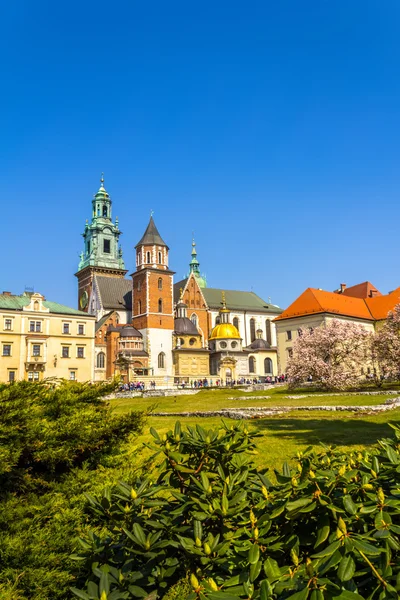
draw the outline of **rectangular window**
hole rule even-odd
[[[78,324],[78,335],[84,335],[85,331],[84,330],[84,324]]]
[[[7,330],[12,330],[12,319],[5,319],[4,322],[4,329]]]
[[[70,371],[69,374],[69,378],[71,381],[75,381],[76,379],[76,371]]]
[[[288,358],[292,358],[293,356],[293,350],[292,348],[288,348],[287,353],[288,351]]]
[[[103,252],[106,253],[110,253],[110,240],[104,239],[103,242]]]
[[[70,332],[70,327],[69,323],[63,323],[63,333],[65,334],[69,334]]]
[[[10,382],[14,382],[15,380],[16,372],[14,371],[9,371],[8,374],[8,381]]]
[[[35,357],[39,357],[41,354],[41,345],[39,344],[33,344],[32,349],[32,355]]]
[[[292,339],[292,331],[289,330],[286,332],[287,336],[287,341],[293,340]]]
[[[39,372],[35,371],[29,371],[28,374],[28,380],[31,381],[38,381],[39,379]]]
[[[67,346],[63,346],[62,349],[62,357],[64,358],[68,358],[69,356],[69,347]]]
[[[35,321],[30,321],[29,330],[30,332],[34,332],[35,330]]]
[[[5,356],[11,356],[11,344],[3,344],[3,350],[2,355]]]
[[[77,358],[84,358],[84,347],[77,347]]]
[[[37,332],[41,332],[41,323],[40,321],[36,321],[35,326],[35,331]]]

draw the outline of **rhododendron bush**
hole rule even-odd
[[[312,330],[304,330],[294,342],[293,355],[289,362],[287,373],[290,386],[295,387],[303,382],[311,380],[324,389],[335,390],[344,390],[358,383],[361,373],[366,364],[371,363],[372,356],[371,345],[373,334],[367,331],[362,325],[351,322],[334,319],[325,325]]]

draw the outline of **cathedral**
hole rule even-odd
[[[283,312],[279,307],[263,300],[253,292],[208,288],[205,276],[201,274],[195,243],[193,239],[188,275],[174,284],[174,271],[169,268],[169,248],[159,233],[152,215],[142,236],[135,247],[135,269],[128,278],[119,241],[121,233],[117,219],[112,219],[112,201],[104,186],[104,179],[102,175],[100,188],[93,198],[91,221],[86,223],[83,235],[84,245],[76,275],[78,282],[78,308],[96,317],[94,380],[101,381],[119,374],[125,382],[137,381],[154,382],[158,385],[189,384],[194,380],[205,379],[211,382],[228,383],[255,378],[262,381],[278,375],[276,330],[273,320]]]

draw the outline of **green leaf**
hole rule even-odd
[[[134,523],[132,529],[133,533],[138,540],[139,540],[142,545],[145,545],[146,541],[146,536],[140,524],[138,523]]]
[[[248,561],[251,565],[256,563],[258,562],[260,553],[259,546],[255,544],[253,544],[250,548],[248,554]]]
[[[365,600],[365,599],[357,593],[345,590],[340,593],[340,595],[336,595],[332,596],[332,600]]]
[[[316,548],[328,538],[330,531],[330,520],[328,515],[324,515],[319,521],[319,525],[316,542],[315,543],[314,548]]]
[[[291,512],[306,506],[312,503],[313,502],[313,498],[301,498],[297,500],[292,502],[288,502],[286,506],[287,510]]]
[[[308,586],[307,586],[300,591],[293,594],[288,597],[287,596],[287,600],[306,600],[308,596],[309,590]]]
[[[386,529],[392,524],[392,520],[389,514],[385,512],[381,511],[380,511],[376,514],[374,523],[376,529]]]
[[[270,582],[273,582],[277,580],[281,577],[281,571],[278,564],[276,560],[270,557],[269,557],[265,560],[264,565],[264,571]]]
[[[312,555],[312,558],[322,558],[331,556],[340,547],[341,543],[339,540],[332,543],[324,549],[315,554]]]
[[[134,597],[141,598],[146,598],[148,594],[144,589],[138,586],[134,585],[130,585],[128,589],[129,589],[129,591]]]
[[[258,577],[260,573],[262,565],[262,561],[260,559],[259,561],[253,564],[251,564],[249,574],[249,578],[251,583],[254,583]]]
[[[151,435],[156,439],[159,441],[160,441],[160,437],[157,431],[152,427],[151,426],[150,431]]]
[[[355,545],[356,549],[362,552],[367,555],[372,556],[379,556],[384,550],[380,548],[378,548],[366,542],[355,539],[353,539],[354,547]]]
[[[346,511],[348,513],[351,515],[355,515],[357,511],[357,507],[353,501],[350,495],[345,495],[343,499],[343,504]]]
[[[73,593],[79,598],[83,600],[90,600],[90,596],[86,593],[81,590],[77,589],[78,588],[71,587],[70,589],[72,593]]]
[[[345,555],[340,562],[337,574],[339,580],[343,582],[348,581],[352,578],[356,569],[356,565],[351,555]]]

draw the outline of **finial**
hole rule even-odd
[[[101,176],[101,177],[100,181],[103,186],[104,182],[104,174],[102,171]]]
[[[150,212],[150,218],[152,218],[154,213],[153,209],[151,209]]]
[[[226,302],[225,293],[226,292],[222,291],[222,308],[225,309],[226,309]]]

